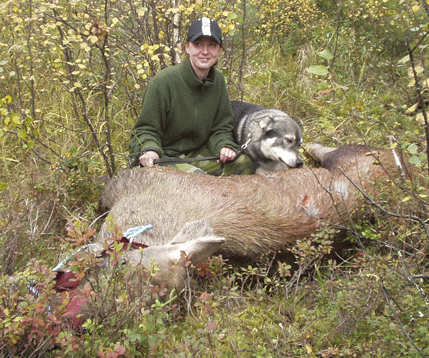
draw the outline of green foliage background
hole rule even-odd
[[[0,5],[0,221],[0,287],[2,299],[0,306],[0,356],[25,356],[116,357],[120,356],[357,357],[429,356],[427,185],[429,139],[426,112],[429,78],[426,65],[429,10],[425,1],[401,0],[329,1],[313,0],[181,1],[129,0],[5,0]],[[265,258],[256,267],[234,268],[219,260],[213,260],[206,269],[212,279],[200,282],[175,301],[135,310],[119,309],[107,319],[97,316],[86,323],[87,334],[53,328],[58,320],[66,320],[65,306],[58,306],[55,319],[46,311],[50,297],[42,297],[33,305],[23,283],[15,294],[10,291],[9,275],[48,283],[49,269],[58,262],[58,255],[89,238],[100,223],[95,203],[103,185],[103,178],[127,166],[128,135],[138,115],[145,85],[161,68],[180,62],[183,42],[189,21],[204,15],[217,19],[225,33],[225,52],[218,66],[226,76],[231,98],[284,110],[302,125],[305,143],[320,141],[333,146],[365,143],[402,150],[416,166],[416,181],[410,188],[380,188],[379,203],[397,217],[375,210],[373,221],[357,223],[349,235],[354,246],[341,263],[321,261],[322,254],[301,243],[304,259],[297,254],[298,274],[281,265],[273,277],[266,274]],[[120,289],[102,293],[127,304],[117,276],[106,278]]]

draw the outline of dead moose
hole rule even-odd
[[[98,233],[97,241],[88,248],[99,256],[106,251],[106,239],[112,237],[111,226],[123,232],[132,227],[151,224],[154,228],[133,239],[147,248],[126,250],[122,257],[123,262],[133,266],[148,269],[155,264],[158,268],[154,281],[158,279],[172,289],[181,290],[185,284],[185,261],[189,261],[196,265],[215,253],[227,258],[248,262],[254,258],[270,252],[286,253],[298,240],[309,237],[327,224],[345,227],[352,221],[362,217],[363,191],[371,190],[373,180],[381,184],[404,177],[407,168],[393,151],[362,146],[346,146],[335,149],[316,144],[308,149],[312,157],[320,161],[322,168],[303,168],[246,176],[217,177],[204,174],[190,174],[163,167],[124,169],[107,184],[101,199],[101,206],[110,213]],[[340,235],[335,240],[342,240]]]
[[[183,252],[190,255],[193,263],[198,263],[215,253],[231,259],[248,260],[271,251],[286,252],[300,239],[308,237],[326,224],[345,226],[362,215],[360,208],[363,203],[362,193],[357,189],[366,190],[371,180],[380,181],[397,179],[406,173],[406,167],[393,151],[362,146],[346,146],[335,149],[316,144],[308,149],[312,157],[320,161],[322,168],[304,168],[247,176],[216,177],[203,174],[190,174],[162,167],[126,169],[109,182],[101,198],[101,206],[110,211],[109,218],[100,228],[97,241],[101,242],[112,234],[108,229],[112,222],[122,231],[137,225],[153,224],[153,229],[135,239],[149,246],[144,251],[130,251],[127,255],[132,264],[146,266],[153,259],[160,268],[159,276],[164,274],[171,287],[182,288],[180,272],[166,274],[167,268],[180,258]]]

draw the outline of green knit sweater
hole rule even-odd
[[[144,93],[142,109],[139,117],[132,131],[129,148],[131,157],[134,165],[138,165],[138,158],[142,152],[149,150],[157,151],[160,155],[177,156],[207,146],[212,155],[219,155],[221,147],[228,147],[238,151],[238,145],[233,141],[232,110],[227,90],[224,76],[217,70],[212,68],[207,78],[203,82],[197,78],[188,59],[181,64],[166,68],[158,73],[149,84]]]

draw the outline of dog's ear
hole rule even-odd
[[[274,123],[274,119],[268,116],[264,116],[259,122],[259,125],[261,129],[265,132],[267,132],[273,128]]]

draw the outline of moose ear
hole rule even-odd
[[[225,240],[225,238],[215,235],[207,219],[200,220],[187,223],[173,239],[170,243],[170,248],[175,250],[173,256],[177,256],[177,260],[181,257],[181,253],[185,252],[194,264],[196,264],[203,261],[219,249]]]
[[[174,237],[170,243],[172,245],[183,243],[197,238],[206,236],[213,235],[213,230],[208,220],[203,218],[202,220],[198,220],[186,223],[178,233]]]
[[[154,262],[160,270],[169,267],[179,260],[185,255],[194,265],[202,262],[214,253],[219,250],[225,239],[214,234],[208,220],[200,220],[187,223],[173,239],[170,243],[163,245],[154,245],[142,250],[133,250],[125,253],[126,261],[132,265],[136,266],[141,265],[148,267]]]
[[[182,257],[182,252],[188,255],[188,259],[195,265],[199,263],[204,261],[213,254],[220,249],[225,240],[225,238],[214,235],[208,235],[193,240],[185,244],[181,245],[182,247],[178,250],[180,254],[178,258]]]

